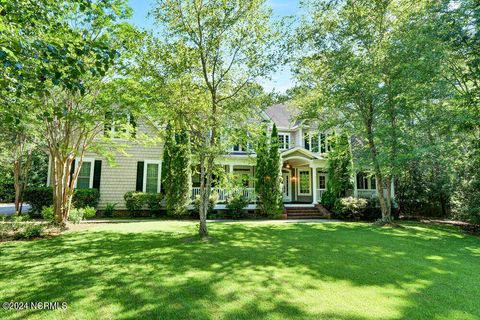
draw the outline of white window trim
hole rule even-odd
[[[145,193],[146,193],[147,174],[147,170],[148,164],[158,164],[159,167],[158,174],[157,193],[160,193],[161,185],[161,179],[162,171],[161,173],[162,165],[162,161],[160,160],[144,160],[144,164],[143,181],[142,191]]]
[[[278,133],[278,137],[283,136],[285,137],[288,136],[288,145],[286,149],[285,146],[285,140],[286,140],[284,137],[283,144],[278,148],[281,150],[286,150],[290,149],[291,141],[291,136],[289,132],[281,132],[283,133]]]
[[[89,187],[90,189],[93,188],[94,169],[95,163],[95,159],[93,158],[83,158],[82,165],[86,162],[91,162],[90,174],[89,183]],[[77,169],[78,165],[80,162],[80,158],[75,158],[75,172]],[[75,183],[74,188],[78,188],[77,187],[78,176],[77,179],[76,178]]]
[[[298,169],[298,177],[299,181],[298,188],[298,195],[303,196],[311,196],[312,194],[312,187],[311,174],[310,169]],[[308,172],[309,180],[308,178],[309,184],[309,193],[301,193],[301,173],[303,172]]]

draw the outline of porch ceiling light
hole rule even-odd
[[[287,163],[285,166],[286,168],[290,168],[290,164]]]

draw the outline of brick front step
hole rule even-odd
[[[321,205],[317,205],[314,207],[287,207],[285,211],[287,215],[287,219],[313,219],[330,218],[330,213]]]

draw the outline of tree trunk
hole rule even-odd
[[[200,161],[199,166],[200,164],[200,196],[199,217],[200,221],[199,226],[199,235],[203,238],[208,237],[208,232],[206,219],[207,219],[208,210],[210,193],[210,189],[208,181],[205,181],[206,176],[208,176],[207,169],[205,164],[206,160],[204,155],[202,154],[199,159]]]
[[[66,225],[71,205],[74,187],[75,174],[71,176],[71,169],[74,159],[68,158],[64,160],[57,156],[52,156],[54,165],[53,170],[53,176],[54,178],[52,182],[53,189],[53,193],[54,215],[58,224],[63,227]],[[76,171],[78,172],[82,162],[81,160]]]
[[[367,116],[365,122],[368,140],[370,156],[373,163],[375,175],[377,181],[376,186],[382,214],[382,220],[384,223],[388,223],[392,221],[390,207],[389,209],[384,196],[384,179],[379,162],[377,158],[377,152],[373,134],[372,127],[372,116]]]

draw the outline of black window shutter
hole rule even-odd
[[[144,163],[143,161],[139,161],[138,163],[137,161],[137,170],[136,187],[136,191],[143,191],[143,183],[144,167]]]
[[[72,188],[73,186],[73,178],[75,171],[76,160],[74,159],[71,166],[70,177],[70,184]]]
[[[100,160],[95,160],[94,167],[93,184],[93,188],[99,190],[100,190],[101,171],[102,161]]]

